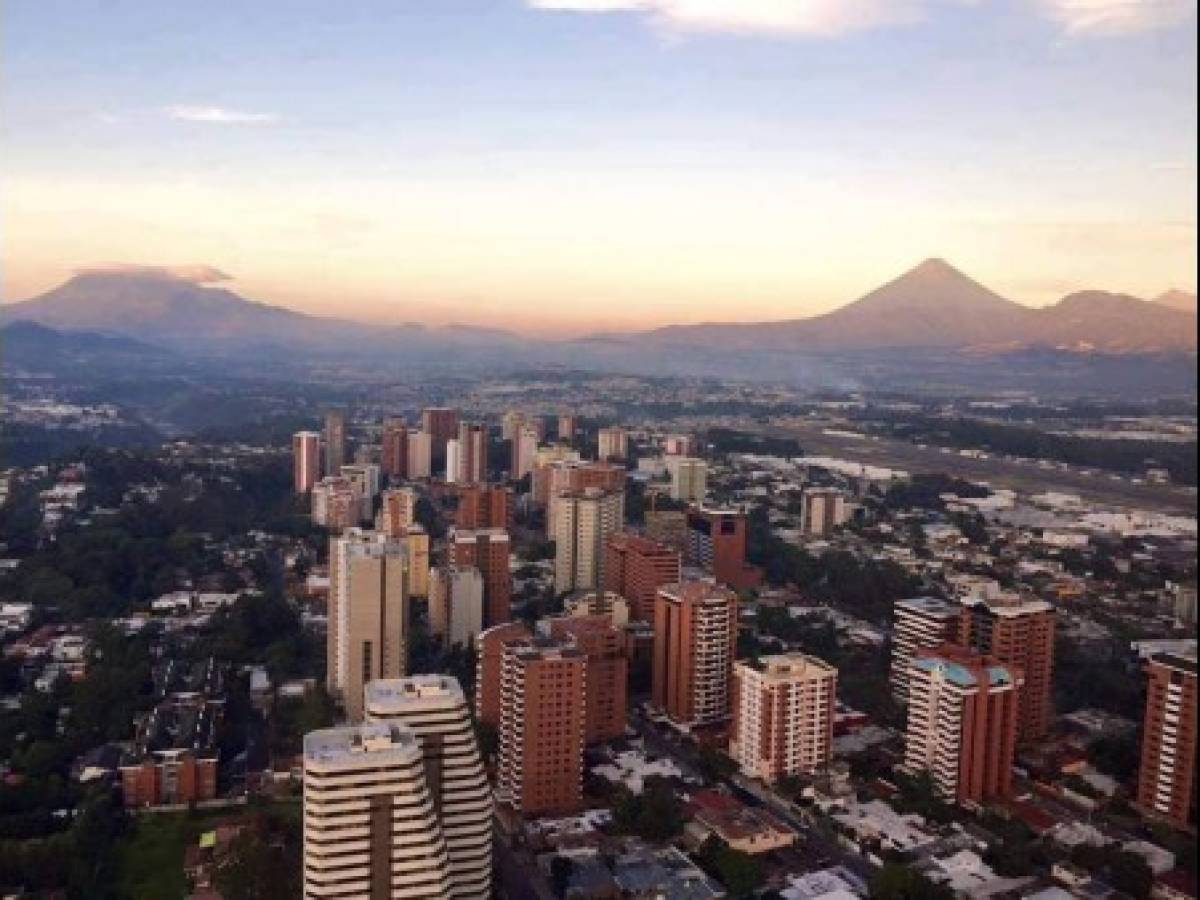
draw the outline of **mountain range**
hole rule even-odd
[[[827,367],[837,368],[839,383],[883,361],[895,371],[937,357],[952,370],[1015,354],[1057,354],[1077,369],[1083,357],[1193,357],[1196,349],[1196,297],[1172,290],[1150,301],[1102,290],[1075,292],[1046,307],[1032,308],[1006,299],[940,259],[929,259],[857,300],[823,315],[769,322],[718,322],[669,326],[641,332],[597,334],[569,341],[540,341],[500,330],[468,326],[380,325],[310,315],[242,297],[193,273],[147,267],[82,271],[58,287],[30,300],[0,306],[0,321],[28,322],[65,332],[89,332],[92,339],[126,338],[191,358],[239,359],[284,365],[305,358],[450,366],[546,364],[644,372],[828,381]],[[28,358],[10,324],[6,334],[6,361]],[[25,333],[46,345],[47,335]]]
[[[649,342],[746,348],[801,349],[816,352],[931,348],[1001,352],[1024,348],[1040,348],[1117,353],[1195,350],[1195,296],[1174,290],[1151,303],[1129,295],[1095,291],[1071,293],[1052,306],[1034,308],[1018,304],[995,293],[942,260],[929,258],[904,274],[845,306],[816,317],[759,323],[713,323],[672,326],[643,333],[638,337]]]

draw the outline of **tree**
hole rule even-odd
[[[954,894],[952,890],[943,885],[936,884],[908,865],[888,863],[871,878],[869,884],[869,897],[873,900],[954,900]]]
[[[727,890],[730,897],[736,898],[749,897],[762,883],[764,877],[760,868],[751,855],[730,848],[725,842],[714,836],[707,839],[700,849],[698,856],[703,867],[720,880]]]
[[[706,745],[701,747],[698,756],[697,764],[701,775],[707,783],[726,779],[736,772],[737,765],[729,756],[714,748]]]
[[[561,897],[566,895],[574,869],[574,864],[569,857],[555,855],[550,862],[550,871],[553,888],[556,894]]]

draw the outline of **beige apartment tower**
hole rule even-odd
[[[579,590],[593,590],[604,586],[604,548],[609,537],[619,532],[623,526],[624,504],[624,492],[607,492],[597,488],[589,488],[582,491],[562,494],[556,498],[552,508],[552,535],[555,542],[555,589],[558,593]]]
[[[782,777],[811,772],[828,764],[831,752],[837,677],[837,669],[822,660],[799,653],[765,656],[757,661],[740,661],[734,667],[731,693],[732,733],[729,753],[746,776],[772,782]]]
[[[422,744],[414,729],[384,722],[317,730],[305,735],[303,749],[303,897],[307,900],[330,898],[360,898],[364,900],[421,900],[453,896],[450,859],[437,808],[435,793],[430,787]]]
[[[362,720],[364,686],[371,680],[403,676],[407,662],[407,620],[409,589],[408,552],[405,544],[377,532],[352,529],[331,540],[327,649],[327,684],[331,694],[340,699],[351,723]]]

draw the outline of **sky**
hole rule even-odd
[[[0,12],[0,113],[4,161],[0,184],[0,290],[5,302],[34,296],[88,266],[122,264],[214,267],[243,295],[309,312],[377,321],[471,322],[547,336],[698,321],[794,318],[827,312],[929,257],[938,255],[1015,301],[1041,306],[1077,289],[1096,288],[1146,295],[1196,286],[1196,0],[295,0],[193,3],[14,0]]]

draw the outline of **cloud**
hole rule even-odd
[[[878,27],[911,23],[924,18],[930,0],[526,0],[532,8],[545,10],[598,13],[613,12],[636,12],[648,17],[654,24],[675,31],[751,33],[799,36],[825,36]]]
[[[170,118],[182,121],[210,124],[268,124],[278,121],[278,117],[272,114],[249,112],[213,106],[172,105],[165,108],[164,113]]]
[[[214,267],[206,265],[158,266],[127,263],[104,263],[75,269],[73,275],[103,274],[123,274],[148,276],[181,280],[196,284],[203,284],[231,280],[232,276]]]
[[[1068,33],[1084,35],[1119,35],[1153,30],[1181,24],[1195,13],[1196,0],[1039,0],[1039,4],[1045,14],[1064,28]]]
[[[976,5],[979,0],[525,0],[532,9],[588,13],[636,12],[667,31],[751,33],[791,36],[830,36],[861,30],[914,23],[926,19],[937,6]],[[1131,33],[1178,25],[1195,12],[1196,0],[1030,0],[1040,14],[1059,24],[1068,34],[1091,35],[1111,35]]]

